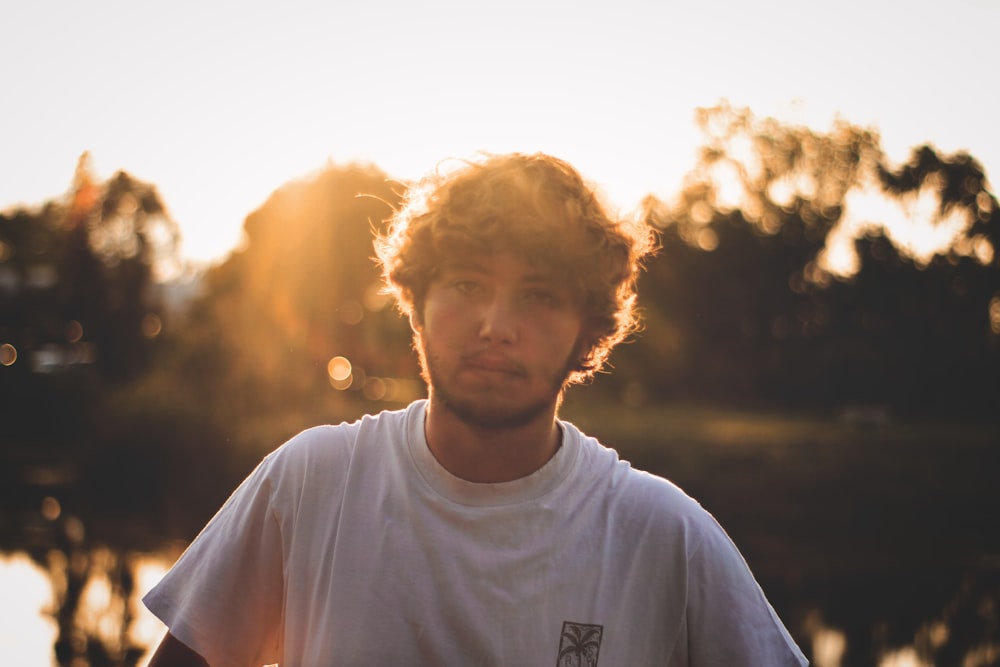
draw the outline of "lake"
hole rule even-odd
[[[897,423],[862,428],[832,420],[792,420],[757,414],[704,414],[688,409],[654,415],[590,406],[576,414],[567,415],[584,429],[616,447],[635,466],[668,477],[700,501],[719,520],[740,547],[777,611],[816,667],[1000,667],[1000,429],[959,424]],[[180,553],[183,543],[169,545],[161,551],[139,550],[122,553],[71,539],[53,547],[35,537],[32,548],[0,550],[0,653],[7,663],[30,667],[54,667],[59,626],[76,622],[60,650],[81,653],[80,637],[92,636],[103,649],[73,667],[143,664],[165,630],[138,601]],[[40,524],[59,515],[50,498],[34,511]],[[75,614],[60,613],[56,599],[66,599],[72,590],[80,602]],[[69,521],[63,532],[84,532]]]
[[[58,613],[56,598],[67,582],[56,572],[64,565],[54,553],[49,570],[44,569],[23,551],[0,555],[0,636],[0,653],[4,663],[21,667],[54,667],[57,663],[54,649],[59,632]],[[116,595],[116,588],[106,575],[108,561],[116,557],[105,550],[90,555],[94,574],[87,579],[81,593],[80,607],[75,615],[80,633],[100,637],[110,647],[124,645],[145,648],[138,656],[137,665],[144,666],[167,629],[140,602],[141,595],[159,580],[167,570],[173,559],[168,555],[134,554],[128,558],[135,580],[135,587],[126,600]],[[126,609],[133,615],[127,628],[123,628]]]

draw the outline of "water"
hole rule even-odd
[[[789,629],[816,667],[1000,667],[1000,495],[995,484],[1000,464],[1000,441],[994,429],[977,439],[965,431],[917,437],[908,432],[893,440],[888,433],[868,434],[867,439],[819,430],[816,438],[799,435],[782,440],[769,431],[759,442],[675,437],[669,448],[641,443],[625,454],[638,467],[667,475],[702,501],[733,535]],[[8,553],[0,552],[0,662],[31,667],[119,667],[145,665],[166,629],[142,607],[139,597],[154,585],[181,551],[182,543],[162,550],[159,535],[178,534],[165,529],[162,521],[138,513],[121,518],[87,517],[103,529],[84,532],[83,521],[67,515],[47,486],[35,503],[29,493],[10,492],[22,509],[0,538]],[[124,552],[94,546],[109,536]]]
[[[56,548],[48,552],[44,568],[22,551],[0,556],[0,655],[4,663],[28,667],[115,667],[127,665],[145,666],[167,629],[146,610],[139,598],[164,575],[178,552],[118,554],[102,547],[85,554],[67,555]],[[844,629],[826,624],[821,609],[815,608],[806,613],[803,625],[807,634],[803,647],[811,655],[813,667],[845,667],[844,658],[849,643]],[[936,667],[922,658],[917,643],[942,644],[958,629],[943,621],[929,623],[915,638],[913,646],[904,646],[886,651],[876,663],[877,667]],[[73,571],[82,574],[78,605],[71,615],[72,629],[68,642],[78,654],[58,661],[55,648],[60,639],[60,621],[67,621],[66,594],[73,587]],[[991,667],[1000,663],[1000,643],[986,641],[969,646],[958,664],[962,667]],[[997,618],[996,598],[983,597],[981,603],[971,612],[982,618]],[[942,610],[944,615],[956,613],[956,606]],[[84,648],[87,641],[91,643],[91,653]],[[121,586],[123,580],[132,585]]]
[[[47,570],[23,552],[0,554],[0,654],[4,663],[24,667],[54,667],[60,664],[56,656],[56,644],[60,634],[60,615],[66,611],[59,606],[72,586],[70,571],[76,568],[86,573],[79,595],[79,604],[72,616],[74,630],[68,644],[80,654],[86,651],[79,643],[90,637],[91,651],[99,650],[90,663],[95,667],[102,662],[101,653],[129,661],[144,667],[167,629],[141,604],[140,597],[163,576],[174,558],[166,554],[133,554],[119,556],[106,549],[96,549],[74,563],[63,551],[53,550],[48,553]],[[112,579],[123,565],[134,584],[127,596],[121,595],[122,587]],[[76,657],[63,664],[84,667],[88,663]]]
[[[8,556],[0,556],[0,589],[3,593],[3,603],[0,607],[0,652],[7,663],[32,667],[49,667],[52,662],[46,657],[51,650],[57,633],[57,627],[53,618],[45,613],[45,609],[51,605],[52,593],[47,574],[24,554],[20,553]]]

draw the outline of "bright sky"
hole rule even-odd
[[[680,2],[640,0],[433,0],[221,3],[202,0],[69,2],[0,0],[0,207],[37,203],[67,191],[79,154],[90,150],[98,177],[107,178],[120,168],[156,185],[184,234],[183,255],[196,260],[218,259],[237,243],[243,219],[280,185],[335,163],[363,159],[404,180],[421,176],[444,157],[467,157],[478,151],[546,151],[569,160],[627,211],[649,192],[668,197],[676,191],[701,139],[693,123],[694,109],[728,100],[732,105],[825,131],[837,114],[855,124],[879,128],[889,156],[901,161],[912,147],[929,141],[943,151],[968,150],[993,174],[1000,170],[1000,131],[995,127],[1000,49],[994,44],[1000,6],[996,0],[843,0],[747,2],[743,0]]]

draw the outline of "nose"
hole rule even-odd
[[[496,294],[492,299],[483,304],[480,316],[480,337],[492,343],[509,344],[517,340],[518,329],[517,312],[512,300]]]

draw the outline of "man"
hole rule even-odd
[[[712,517],[668,481],[633,469],[613,452],[556,417],[564,389],[601,369],[612,347],[635,329],[635,283],[641,260],[653,249],[651,232],[643,223],[610,220],[590,189],[569,165],[545,155],[490,156],[414,187],[376,247],[387,287],[410,320],[429,399],[352,423],[305,430],[268,456],[230,498],[145,602],[170,628],[150,665],[384,666],[389,664],[463,666],[803,665],[806,661],[769,605],[736,548]]]

